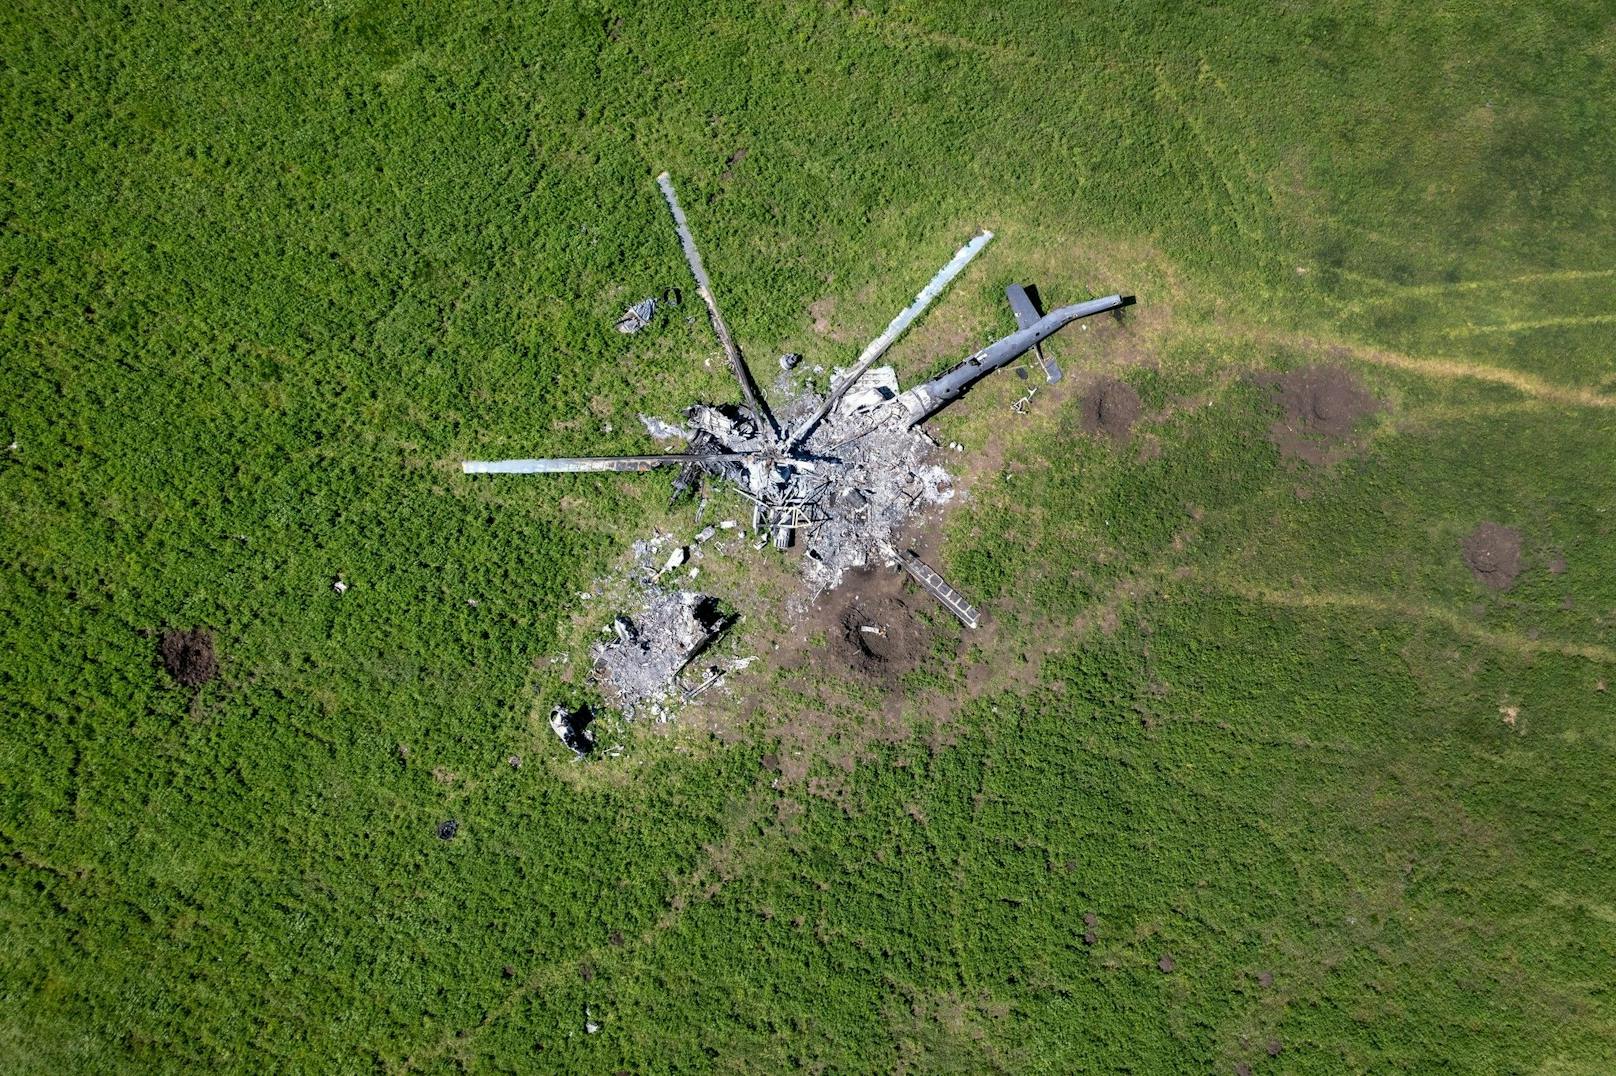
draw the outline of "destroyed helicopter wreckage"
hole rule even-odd
[[[676,466],[675,492],[693,489],[704,475],[723,480],[750,503],[756,544],[803,548],[802,570],[809,583],[822,591],[836,587],[846,571],[879,563],[902,569],[970,629],[979,624],[978,612],[916,553],[898,547],[900,532],[919,510],[952,498],[952,479],[934,460],[937,446],[918,426],[982,378],[1034,351],[1050,383],[1062,375],[1039,345],[1072,321],[1131,305],[1132,298],[1117,294],[1041,313],[1034,292],[1017,284],[1007,291],[1018,329],[975,352],[938,377],[901,392],[893,368],[874,365],[994,237],[986,230],[967,242],[845,372],[835,371],[825,394],[798,394],[777,415],[763,395],[719,311],[707,274],[669,177],[657,177],[694,282],[743,399],[734,405],[697,404],[685,410],[682,426],[642,416],[649,435],[663,443],[677,442],[681,450],[646,455],[465,461],[465,474],[624,473]],[[647,580],[640,620],[620,616],[612,628],[616,638],[595,650],[597,672],[627,708],[660,692],[669,696],[679,675],[729,624],[694,612],[716,608],[704,594],[666,592]],[[647,630],[648,623],[663,619],[675,627]]]

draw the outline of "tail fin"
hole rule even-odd
[[[1040,319],[1043,313],[1035,285],[1011,284],[1007,290],[1007,297],[1019,329],[1025,329]],[[1044,354],[1040,345],[1034,349],[1048,382],[1052,384],[1062,379],[1062,372],[1054,360]]]

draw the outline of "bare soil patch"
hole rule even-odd
[[[159,639],[158,660],[165,671],[181,686],[196,688],[214,679],[219,675],[213,635],[205,629],[197,628],[187,631],[172,629],[162,632]]]
[[[1282,417],[1270,426],[1270,438],[1286,459],[1300,460],[1314,466],[1330,466],[1352,454],[1358,446],[1353,434],[1358,421],[1378,411],[1378,402],[1346,369],[1332,365],[1313,365],[1279,375],[1258,375],[1255,382],[1268,388],[1282,411]]]
[[[1506,590],[1512,586],[1521,570],[1521,537],[1518,530],[1486,520],[1461,541],[1463,559],[1477,581],[1494,590]]]
[[[809,305],[808,312],[812,321],[812,329],[817,335],[839,342],[845,342],[846,332],[840,328],[836,322],[837,300],[833,297],[827,296]]]
[[[796,706],[769,710],[767,733],[778,745],[760,761],[764,769],[778,773],[776,788],[802,787],[812,795],[848,806],[849,780],[859,762],[872,757],[881,746],[909,742],[918,732],[907,709],[914,700],[903,678],[921,665],[934,649],[934,628],[916,613],[926,610],[930,597],[906,584],[906,575],[889,569],[870,568],[846,573],[842,585],[811,607],[783,643],[778,658],[787,678],[804,697]],[[942,736],[950,720],[940,706],[937,713],[927,709],[930,732]]]
[[[885,681],[896,681],[906,672],[913,670],[930,648],[930,634],[901,589],[901,579],[893,572],[865,572],[858,575],[877,578],[855,578],[846,599],[826,610],[833,621],[826,625],[829,648],[837,661],[863,677]]]
[[[1114,379],[1106,379],[1095,384],[1081,401],[1081,424],[1084,431],[1092,434],[1103,433],[1119,444],[1126,441],[1131,428],[1141,412],[1141,401],[1136,391],[1125,382]]]

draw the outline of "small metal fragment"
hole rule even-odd
[[[616,330],[623,334],[634,334],[649,326],[655,313],[657,302],[654,297],[648,297],[628,307],[615,323]]]

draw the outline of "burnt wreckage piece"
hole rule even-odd
[[[913,428],[962,395],[980,379],[1035,351],[1049,382],[1060,380],[1060,369],[1042,354],[1041,342],[1076,320],[1131,305],[1134,298],[1117,294],[1041,313],[1034,289],[1015,284],[1006,291],[1018,330],[980,349],[938,377],[899,393],[892,368],[873,365],[993,238],[987,230],[968,241],[820,398],[793,400],[783,423],[766,401],[719,310],[707,273],[668,174],[657,176],[698,294],[741,392],[742,404],[688,408],[685,428],[646,418],[647,430],[659,440],[685,440],[687,450],[662,454],[463,462],[464,473],[574,473],[643,471],[665,466],[680,467],[676,490],[692,488],[702,474],[728,480],[753,505],[753,529],[784,550],[801,538],[806,546],[805,573],[825,588],[836,586],[843,571],[877,559],[908,572],[969,628],[978,626],[978,611],[911,551],[897,551],[896,532],[916,506],[948,499],[948,475],[926,459],[933,445]]]
[[[572,709],[558,703],[552,710],[549,723],[552,730],[565,746],[572,750],[576,758],[583,759],[595,746],[595,734],[587,728],[594,716],[588,706]]]

